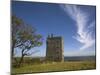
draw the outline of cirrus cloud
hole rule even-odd
[[[90,23],[87,23],[90,21],[89,17],[89,15],[90,17],[89,12],[86,12],[82,10],[81,9],[79,6],[75,5],[60,5],[60,6],[70,17],[71,18],[77,23],[75,24],[77,28],[77,31],[74,37],[73,35],[74,40],[75,39],[82,44],[83,44],[80,48],[80,50],[83,50],[90,47],[95,43],[95,39],[93,37],[93,33],[90,29],[94,27],[95,25],[95,20]]]

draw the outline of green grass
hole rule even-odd
[[[26,73],[30,73],[43,72],[47,72],[60,71],[69,71],[78,70],[82,70],[95,69],[96,67],[96,63],[92,61],[76,61],[78,62],[75,61],[73,62],[63,62],[59,63],[61,62],[56,63],[58,62],[51,63],[37,64],[30,64],[32,65],[28,64],[27,66],[27,64],[22,67],[18,68],[12,68],[12,74],[17,74]]]

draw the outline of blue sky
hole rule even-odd
[[[82,56],[95,55],[95,33],[96,11],[96,7],[94,6],[75,5],[62,4],[48,3],[30,2],[13,1],[12,4],[12,14],[14,14],[18,17],[19,17],[24,20],[25,23],[32,25],[37,29],[37,33],[42,34],[43,38],[43,45],[40,47],[35,48],[32,50],[38,50],[40,51],[33,55],[34,56],[45,56],[46,50],[46,39],[48,35],[49,34],[53,33],[55,37],[56,36],[62,36],[64,40],[64,55],[67,56]],[[16,55],[20,55],[20,52],[16,52],[19,53]]]

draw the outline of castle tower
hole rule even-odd
[[[54,61],[59,62],[64,61],[64,56],[63,52],[64,54],[63,49],[63,41],[62,37],[54,37],[52,33],[51,36],[49,34],[46,41],[46,48],[47,46],[46,51],[46,60],[50,61]]]

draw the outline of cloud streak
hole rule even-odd
[[[95,43],[95,39],[92,37],[93,31],[92,33],[90,29],[94,27],[92,26],[95,26],[95,21],[90,22],[92,23],[88,23],[89,21],[89,13],[85,12],[82,10],[81,9],[79,6],[75,5],[60,5],[63,10],[68,14],[69,14],[70,18],[71,18],[76,22],[75,26],[76,24],[77,30],[76,34],[73,38],[75,39],[82,44],[83,44],[80,48],[80,50],[85,50],[85,49],[90,47]]]

